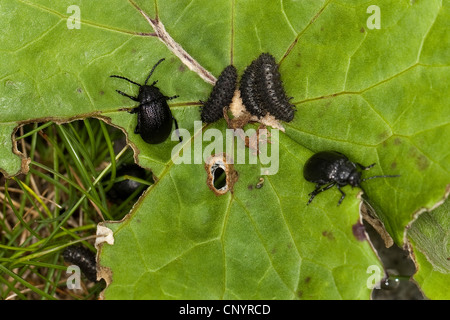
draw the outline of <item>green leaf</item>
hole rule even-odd
[[[450,227],[450,222],[448,218],[450,211],[450,202],[448,199],[434,211],[422,213],[418,219],[413,223],[408,233],[409,238],[411,241],[418,270],[414,277],[427,297],[431,299],[449,299],[450,295],[447,289],[450,285],[450,237],[449,233]]]
[[[12,137],[12,133],[17,125],[16,123],[2,123],[0,126],[0,136],[3,137],[0,146],[0,172],[4,173],[7,176],[13,175],[15,173],[19,172],[22,168],[20,157],[12,156],[13,145],[11,135]]]
[[[315,152],[329,149],[343,152],[354,162],[378,165],[362,175],[401,174],[400,178],[373,179],[362,184],[377,215],[397,244],[404,244],[405,228],[422,208],[432,208],[443,196],[450,179],[450,160],[447,152],[449,133],[449,37],[446,27],[449,17],[448,1],[311,1],[218,1],[213,4],[205,1],[115,1],[101,6],[98,2],[26,0],[1,3],[2,26],[0,60],[1,137],[6,143],[0,150],[2,169],[11,176],[20,169],[18,157],[11,152],[11,133],[16,123],[51,120],[62,122],[85,117],[98,117],[125,130],[141,165],[152,170],[157,179],[123,222],[105,224],[114,231],[115,245],[103,245],[100,263],[112,270],[112,282],[105,292],[105,298],[150,298],[201,299],[210,298],[273,299],[366,299],[370,296],[368,266],[382,267],[368,242],[353,234],[359,225],[359,189],[343,188],[347,195],[341,206],[336,206],[341,193],[334,188],[317,196],[310,205],[305,205],[315,184],[304,181],[302,174],[303,163]],[[294,122],[283,124],[287,131],[277,137],[272,129],[272,146],[279,145],[279,172],[274,175],[262,176],[260,164],[235,164],[239,177],[232,192],[218,197],[206,185],[207,175],[204,164],[173,164],[170,154],[178,142],[168,141],[159,145],[148,145],[134,132],[137,116],[118,109],[135,107],[134,102],[116,93],[115,89],[136,95],[136,87],[119,79],[108,78],[114,73],[142,83],[152,67],[162,56],[166,58],[151,77],[166,96],[180,95],[169,104],[180,126],[198,137],[208,129],[216,128],[225,133],[225,121],[196,130],[193,122],[199,119],[199,101],[208,97],[213,79],[231,62],[240,73],[262,52],[271,52],[278,62],[286,90],[297,108]],[[67,22],[72,16],[66,9],[71,5],[80,6],[81,29],[68,29]],[[368,29],[369,5],[380,7],[380,29]],[[265,180],[262,188],[255,188],[261,177]],[[185,139],[182,143],[194,145],[193,139]]]
[[[367,298],[371,291],[366,286],[368,265],[380,266],[368,243],[356,240],[351,227],[359,222],[358,203],[354,201],[345,202],[338,209],[335,198],[330,197],[305,210],[306,198],[300,200],[299,191],[311,189],[311,185],[302,179],[299,165],[311,153],[282,134],[279,144],[289,152],[280,153],[280,170],[277,175],[264,177],[264,186],[258,190],[255,186],[260,176],[260,165],[235,165],[239,178],[233,194],[217,197],[206,186],[206,173],[203,165],[174,165],[163,174],[158,182],[147,191],[146,197],[140,199],[131,217],[120,224],[112,223],[106,224],[114,231],[115,245],[102,247],[102,265],[113,268],[113,280],[104,297],[114,299],[124,295],[131,298],[256,299],[328,298]],[[120,257],[113,252],[128,252],[127,257],[136,267],[120,263]],[[348,197],[356,196],[356,189]]]

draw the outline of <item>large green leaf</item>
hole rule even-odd
[[[61,121],[96,116],[124,129],[138,156],[139,164],[152,170],[158,181],[146,192],[123,222],[105,224],[114,230],[115,244],[102,246],[101,264],[112,270],[112,282],[105,292],[105,298],[281,298],[350,299],[369,298],[367,267],[380,265],[368,242],[355,235],[359,223],[357,189],[343,188],[348,196],[340,207],[336,206],[340,194],[335,188],[320,195],[307,207],[308,194],[315,186],[302,178],[303,164],[314,151],[333,149],[345,153],[355,162],[378,165],[363,175],[400,174],[399,178],[366,181],[363,186],[379,218],[398,245],[404,242],[405,228],[422,208],[430,208],[443,198],[446,185],[450,182],[449,139],[449,37],[446,27],[449,16],[449,1],[281,1],[193,1],[57,1],[16,1],[1,2],[0,70],[1,116],[1,168],[10,176],[20,171],[20,161],[11,151],[11,133],[16,123],[53,119]],[[194,121],[199,119],[199,100],[205,100],[211,89],[210,81],[192,71],[179,59],[180,55],[160,40],[137,7],[168,33],[201,66],[217,77],[226,65],[233,63],[241,74],[247,65],[262,52],[271,52],[279,63],[286,90],[297,107],[294,122],[283,124],[287,132],[272,136],[272,145],[279,143],[279,170],[276,175],[264,176],[263,188],[255,188],[261,177],[261,165],[237,164],[235,168],[239,175],[233,192],[218,197],[207,187],[204,164],[173,164],[170,153],[177,142],[168,141],[159,145],[149,145],[133,133],[137,116],[118,109],[135,106],[134,102],[117,94],[114,89],[133,93],[137,88],[121,80],[109,78],[110,74],[120,74],[139,82],[143,81],[154,63],[162,57],[167,59],[156,70],[152,78],[167,96],[180,95],[169,104],[181,127],[198,136],[212,127],[225,132],[225,121],[195,131]],[[67,29],[69,5],[77,5],[81,12],[81,29]],[[381,29],[369,29],[367,9],[371,4],[380,7]],[[193,144],[192,138],[182,143]]]
[[[450,293],[448,289],[450,285],[450,222],[448,218],[450,211],[450,201],[447,199],[444,204],[431,212],[423,213],[412,225],[408,233],[412,243],[416,260],[418,271],[413,277],[419,284],[423,292],[431,299],[450,299]]]

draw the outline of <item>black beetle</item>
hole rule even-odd
[[[132,109],[129,113],[138,113],[137,121],[137,125],[134,131],[135,134],[140,134],[143,140],[150,144],[156,144],[164,142],[170,134],[172,129],[172,120],[175,124],[176,131],[178,128],[177,120],[173,117],[167,102],[167,101],[178,97],[177,95],[170,97],[165,96],[155,85],[158,81],[154,81],[151,85],[147,85],[147,82],[157,66],[166,59],[162,58],[154,65],[143,85],[137,83],[125,77],[114,75],[109,76],[126,80],[140,87],[138,97],[131,96],[121,91],[116,90],[118,93],[140,103],[139,106]],[[180,142],[182,141],[180,136],[179,138]]]
[[[315,196],[320,193],[327,190],[336,185],[342,196],[337,204],[340,205],[346,195],[340,188],[348,184],[349,184],[353,187],[361,187],[360,183],[367,180],[375,178],[395,177],[399,177],[399,175],[388,175],[374,176],[363,179],[361,179],[361,170],[367,170],[373,167],[375,163],[368,166],[364,166],[358,163],[351,162],[346,155],[336,151],[322,151],[315,154],[308,159],[304,166],[303,171],[304,178],[308,181],[316,183],[315,190],[309,194],[311,196],[307,204],[311,203]]]
[[[125,200],[134,193],[134,192],[143,185],[141,183],[131,179],[126,179],[115,183],[112,187],[107,193],[108,197],[112,200],[116,202]],[[146,179],[147,173],[145,169],[136,164],[135,163],[122,165],[116,172],[116,177],[118,177],[126,175],[138,178],[143,180]],[[141,195],[145,189],[143,188],[137,196]],[[105,178],[109,179],[109,175]]]

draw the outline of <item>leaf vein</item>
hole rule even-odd
[[[244,206],[238,198],[236,198],[237,202],[242,208],[246,213],[249,218],[256,233],[265,251],[267,258],[270,263],[271,268],[273,269],[279,278],[287,288],[293,292],[291,288],[289,286],[281,276],[278,271],[274,266],[272,259],[266,246],[261,233],[258,229],[255,222],[247,208]]]
[[[288,48],[287,50],[280,61],[279,64],[280,65],[289,54],[298,42],[301,37],[306,31],[317,19],[322,13],[332,0],[328,0],[324,5],[316,14],[305,27],[302,31],[299,32],[294,40]]]
[[[430,32],[433,27],[442,8],[442,2],[439,9],[439,11],[438,9],[435,17],[429,28],[425,33],[421,42],[419,46],[416,62],[419,63],[424,44]]]
[[[223,282],[224,286],[223,291],[221,298],[222,299],[224,299],[224,296],[227,289],[226,286],[226,276],[227,276],[226,272],[227,268],[225,249],[224,234],[225,232],[228,219],[231,208],[231,203],[233,199],[231,196],[227,206],[223,224],[222,227],[222,231],[220,236],[220,240],[222,247],[223,266],[224,270],[223,272],[224,276]]]
[[[294,35],[297,35],[297,33],[289,19],[285,11],[284,6],[284,1],[282,0],[280,0],[280,3],[281,11],[288,25],[292,31]]]
[[[19,48],[11,52],[11,53],[15,54],[28,47],[37,42],[43,38],[49,33],[53,30],[60,24],[62,20],[59,20],[57,23],[45,31],[36,38]]]

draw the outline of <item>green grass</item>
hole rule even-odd
[[[116,146],[123,137],[121,130],[114,130],[99,119],[86,119],[61,125],[50,122],[39,124],[29,124],[20,128],[16,136],[17,147],[25,156],[30,158],[29,173],[8,179],[0,175],[0,299],[96,299],[104,286],[103,282],[93,283],[82,276],[82,290],[71,290],[66,287],[67,265],[61,256],[63,249],[73,244],[82,245],[95,252],[94,243],[97,223],[106,220],[119,220],[126,214],[134,203],[139,190],[122,202],[116,203],[108,198],[108,192],[116,182],[129,178],[140,180],[129,176],[117,177],[116,171],[122,164],[134,162],[131,149],[126,145],[122,148]]]

